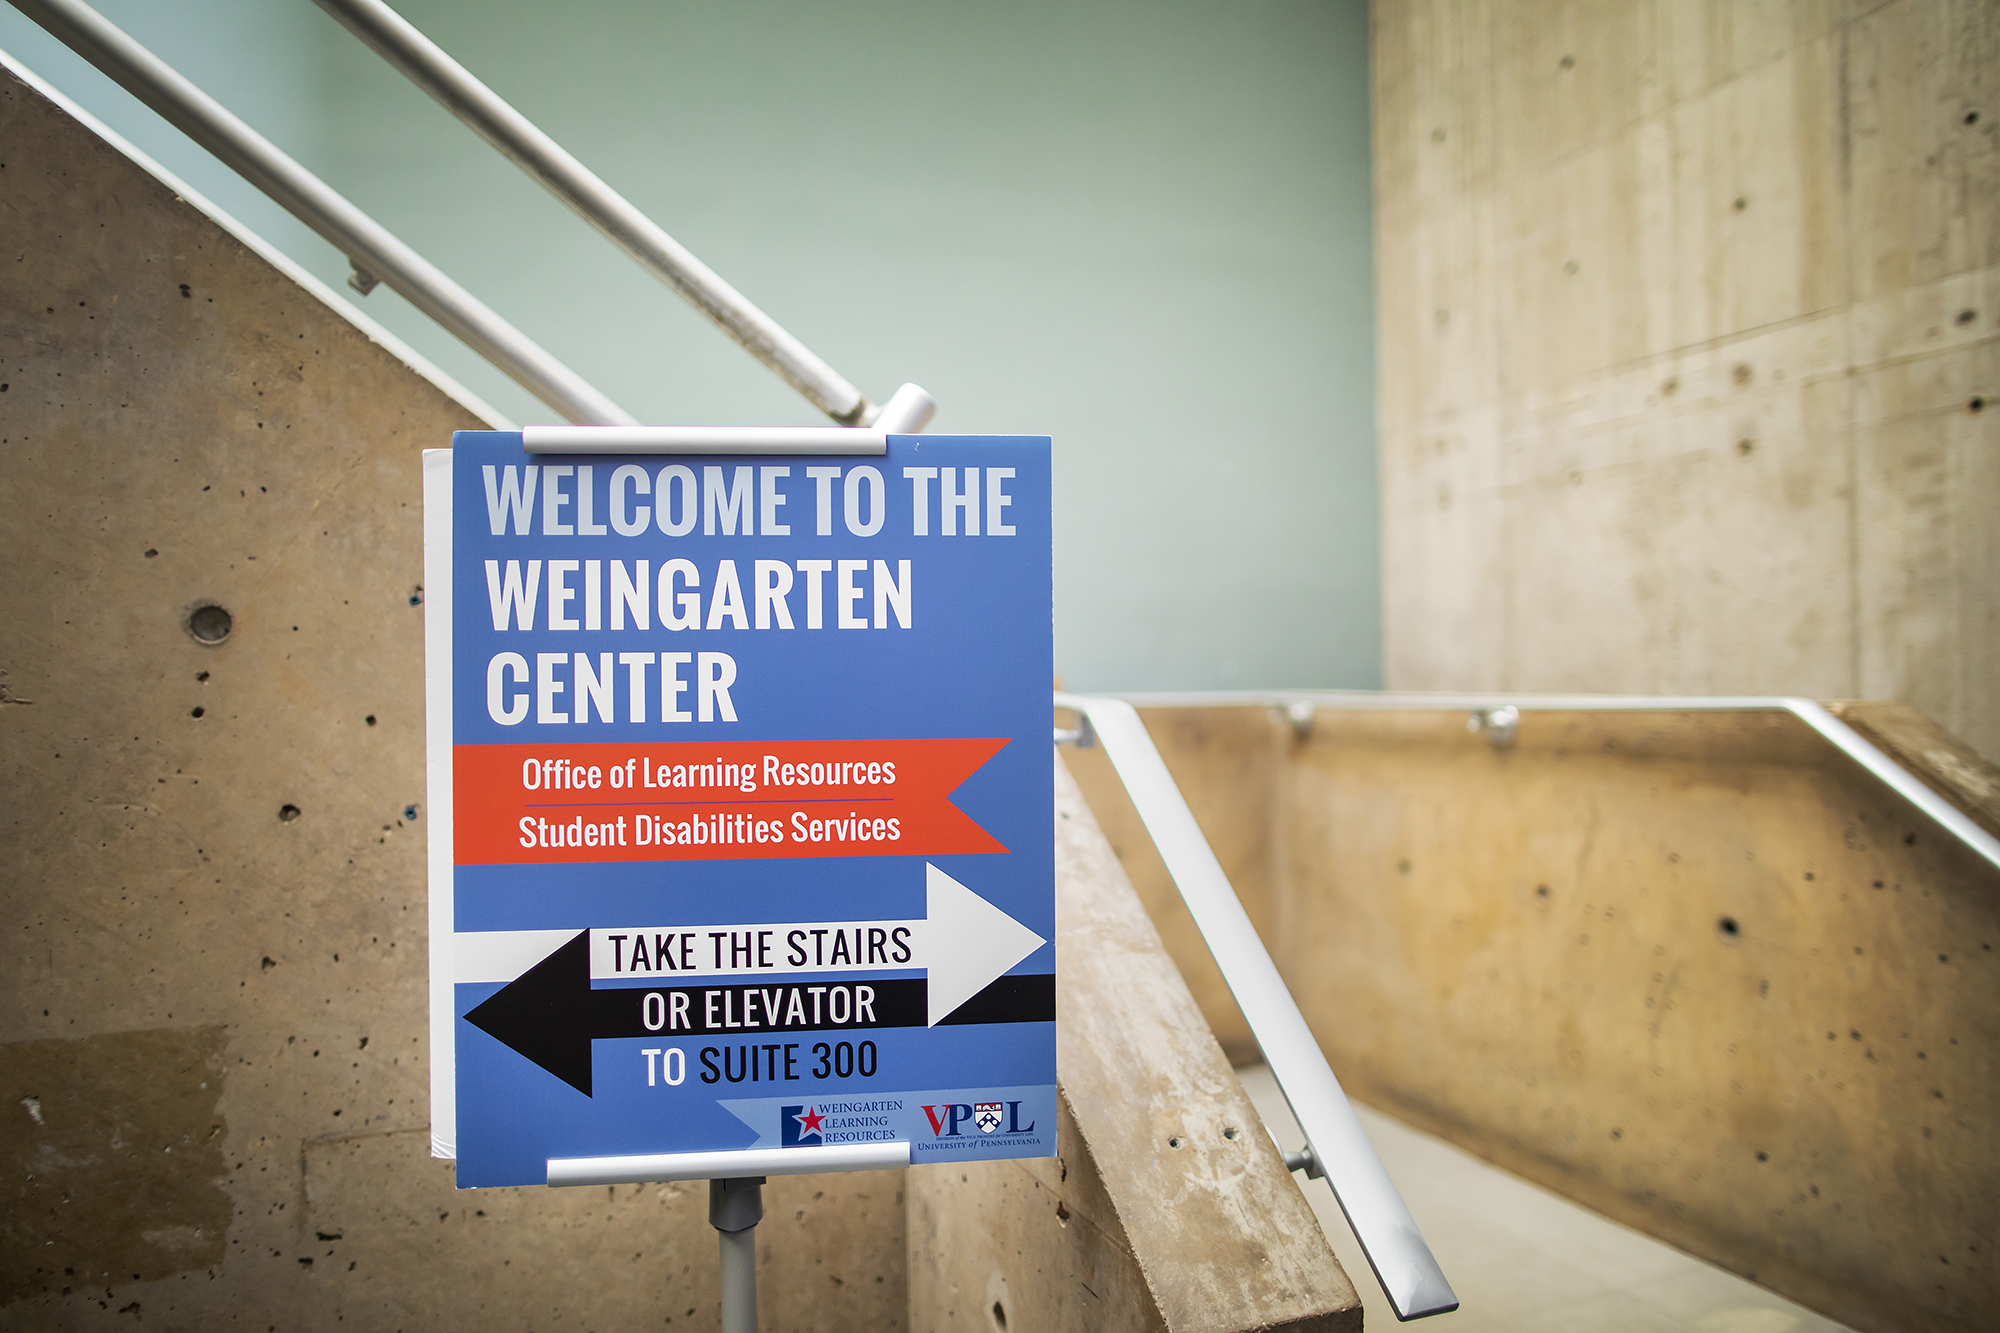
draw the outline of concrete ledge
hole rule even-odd
[[[1353,1095],[1579,1202],[1859,1328],[1961,1330],[1989,1326],[2000,1299],[1996,1048],[2000,1048],[2000,875],[1787,713],[1530,713],[1507,750],[1467,731],[1464,712],[1317,712],[1304,734],[1267,706],[1190,706],[1144,709],[1146,723],[1344,1084]],[[1107,764],[1087,750],[1070,761],[1225,1045],[1254,1049]],[[1975,818],[1992,819],[2000,773],[1907,708],[1841,705],[1926,781]]]
[[[1348,1330],[1361,1327],[1360,1303],[1066,768],[1057,760],[1059,1074],[1062,1088],[1059,1160],[916,1168],[909,1171],[910,1325],[914,1329],[1099,1328],[1216,1332],[1257,1329]]]

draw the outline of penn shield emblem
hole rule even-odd
[[[998,1102],[975,1104],[974,1117],[976,1127],[984,1134],[991,1134],[997,1131],[1002,1124],[1005,1104]]]

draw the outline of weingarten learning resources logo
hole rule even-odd
[[[840,1100],[780,1107],[780,1146],[789,1148],[851,1143],[893,1141],[897,1136],[893,1123],[896,1113],[903,1111],[904,1103],[899,1100]]]
[[[990,1102],[929,1105],[923,1107],[934,1138],[963,1138],[967,1126],[982,1135],[1024,1135],[1032,1133],[1036,1127],[1033,1121],[1024,1126],[1020,1124],[1020,1100]]]

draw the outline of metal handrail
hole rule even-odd
[[[1987,862],[2000,869],[2000,841],[1815,700],[1785,696],[1681,697],[1398,694],[1302,690],[1124,694],[1116,697],[1055,693],[1055,706],[1082,714],[1082,727],[1055,730],[1056,743],[1101,741],[1304,1133],[1305,1152],[1284,1152],[1288,1167],[1324,1174],[1399,1320],[1457,1309],[1456,1298],[1387,1174],[1296,1005],[1143,725],[1135,707],[1261,705],[1285,709],[1295,727],[1308,726],[1315,709],[1386,711],[1463,711],[1498,744],[1511,744],[1522,711],[1781,711],[1794,716]]]
[[[1306,1138],[1312,1166],[1323,1173],[1399,1320],[1455,1311],[1459,1301],[1375,1151],[1304,1018],[1132,705],[1121,699],[1056,692],[1055,706],[1082,714],[1094,738],[1102,744],[1201,933]]]
[[[848,426],[872,424],[877,410],[855,387],[546,134],[381,0],[314,0],[326,12],[735,340],[837,423]]]
[[[1773,711],[1789,713],[1996,869],[2000,869],[2000,840],[1818,702],[1796,696],[1721,696],[1715,697],[1388,693],[1326,690],[1147,693],[1124,693],[1117,697],[1137,706],[1206,706],[1252,704],[1284,708],[1301,705],[1332,710],[1375,711],[1464,711],[1477,716],[1507,709],[1523,712],[1730,712]]]
[[[346,199],[81,0],[12,0],[14,6],[251,182],[346,255],[357,268],[381,280],[489,360],[548,406],[576,423],[636,425],[636,419]]]
[[[364,296],[379,282],[384,282],[569,421],[580,425],[637,426],[637,420],[411,248],[82,0],[9,0],[13,5],[268,195],[342,252],[355,270],[349,284]],[[878,407],[625,200],[384,4],[322,0],[322,6],[463,119],[839,423],[893,433],[920,432],[935,414],[935,400],[919,386],[906,383]]]

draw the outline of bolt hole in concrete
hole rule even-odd
[[[985,1297],[988,1303],[986,1311],[990,1333],[1007,1333],[1008,1327],[1007,1304],[1010,1299],[1004,1274],[996,1270],[989,1275]]]
[[[418,810],[415,804],[405,806],[403,813],[403,818],[407,821],[413,822],[417,819]]]
[[[1718,923],[1718,928],[1725,937],[1735,938],[1740,935],[1740,924],[1732,917],[1724,916]]]
[[[1962,123],[1967,126],[1975,125],[1978,122],[1980,114],[1977,110],[1969,110],[1964,114]]]
[[[371,727],[377,725],[377,719],[375,715],[371,714],[365,717],[365,724]]]
[[[1233,1126],[1228,1126],[1223,1131],[1223,1137],[1229,1141],[1234,1141],[1238,1138],[1240,1130]]]
[[[191,711],[191,717],[198,719],[205,715],[205,709],[200,706],[196,706]]]
[[[233,617],[225,608],[214,604],[203,604],[195,608],[189,615],[186,627],[189,633],[197,642],[210,646],[218,645],[228,639],[233,627]]]
[[[301,815],[300,809],[295,805],[288,803],[282,805],[278,813],[278,817],[281,822],[288,823],[296,821]]]
[[[1168,1145],[1171,1149],[1178,1150],[1183,1146],[1183,1141],[1181,1137],[1176,1136],[1169,1138]]]
[[[1981,396],[1975,396],[1968,402],[1968,410],[1974,413],[1981,412],[1986,404],[1985,399]]]

